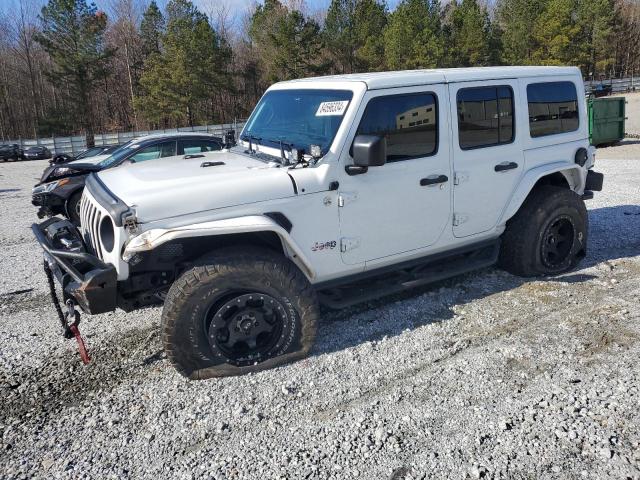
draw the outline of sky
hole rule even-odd
[[[192,0],[204,14],[217,9],[221,5],[225,5],[235,15],[239,17],[256,3],[256,0]],[[311,13],[318,10],[326,9],[330,3],[330,0],[304,0],[308,7]],[[0,12],[6,12],[17,7],[19,0],[0,0]],[[112,0],[93,0],[99,9],[103,9],[108,12]],[[25,0],[26,3],[44,4],[47,0]],[[156,0],[162,9],[168,0]],[[149,4],[149,0],[138,0],[141,5]],[[392,0],[391,5],[397,3],[397,0]]]

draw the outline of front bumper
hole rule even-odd
[[[44,256],[56,279],[60,284],[64,293],[64,299],[72,298],[86,314],[97,314],[115,310],[117,301],[117,275],[114,266],[103,262],[96,256],[88,253],[79,233],[74,225],[67,220],[53,218],[38,224],[32,224],[32,230],[38,242],[44,251]]]

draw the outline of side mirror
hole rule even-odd
[[[349,165],[344,168],[349,175],[356,175],[366,173],[369,167],[381,166],[386,163],[386,138],[381,136],[369,135],[358,135],[354,140],[352,148],[352,156],[354,161],[354,165]]]

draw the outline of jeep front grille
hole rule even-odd
[[[93,200],[85,191],[82,197],[80,207],[81,233],[84,241],[88,249],[102,260],[103,258],[100,244],[99,233],[100,222],[102,218],[102,213]]]

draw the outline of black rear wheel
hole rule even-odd
[[[561,273],[575,268],[586,253],[588,230],[588,217],[584,201],[574,192],[566,188],[553,186],[541,186],[532,191],[516,215],[508,221],[503,235],[499,263],[502,268],[514,274],[527,277],[540,275]]]

